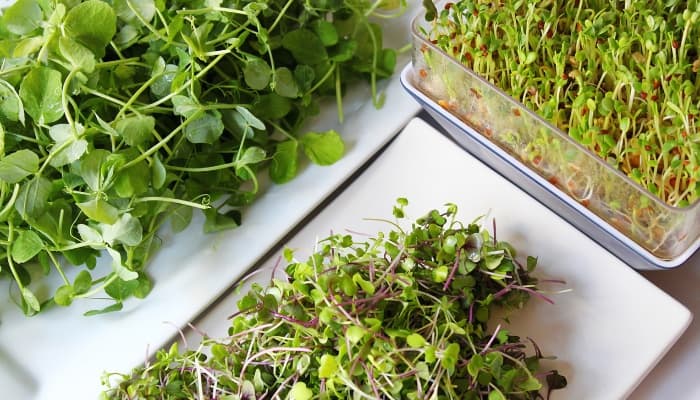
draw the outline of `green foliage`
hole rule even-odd
[[[195,209],[205,212],[204,232],[215,232],[240,226],[244,209],[259,195],[258,177],[267,172],[275,183],[284,183],[294,178],[304,157],[319,165],[333,164],[344,154],[343,138],[335,131],[304,134],[305,125],[318,111],[321,97],[335,96],[342,111],[341,89],[358,80],[371,81],[375,98],[374,80],[387,74],[382,62],[371,69],[355,67],[372,64],[365,58],[386,52],[380,37],[360,54],[355,43],[378,10],[370,3],[351,1],[298,2],[285,0],[239,1],[84,0],[66,1],[18,0],[0,16],[0,226],[0,271],[18,283],[21,307],[30,315],[41,310],[43,304],[68,305],[78,299],[95,296],[104,291],[115,303],[86,314],[95,315],[121,309],[126,298],[146,296],[152,285],[144,270],[157,246],[156,232],[168,220],[175,233],[183,230],[192,222]],[[61,277],[63,284],[53,293],[33,294],[32,268]],[[100,254],[113,260],[109,271],[92,271]],[[77,265],[79,281],[70,283],[64,270],[67,264]]]

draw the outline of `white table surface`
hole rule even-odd
[[[649,271],[641,273],[646,278],[687,307],[696,316],[686,331],[680,339],[642,383],[629,399],[637,400],[650,399],[700,399],[700,253],[696,253],[690,260],[680,267],[671,271]]]

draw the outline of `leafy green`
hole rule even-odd
[[[48,67],[39,66],[31,69],[23,79],[19,89],[19,95],[24,105],[24,108],[37,124],[42,125],[48,124],[59,120],[63,115],[63,110],[61,102],[61,96],[62,80],[60,72]]]
[[[298,2],[286,0],[250,1],[73,0],[69,1],[19,0],[4,10],[0,22],[0,202],[0,276],[14,280],[19,288],[17,302],[28,315],[38,312],[47,304],[67,305],[105,292],[115,303],[85,314],[94,315],[121,309],[129,297],[145,297],[153,287],[145,271],[159,244],[158,231],[167,221],[174,232],[183,231],[200,211],[204,213],[203,231],[211,233],[240,226],[246,209],[260,194],[259,177],[268,173],[274,183],[288,182],[297,175],[302,156],[324,166],[337,161],[345,151],[341,135],[335,132],[304,135],[308,121],[317,114],[323,97],[335,97],[342,117],[342,96],[347,86],[361,80],[372,82],[372,97],[378,97],[375,80],[387,75],[382,62],[373,67],[366,57],[386,51],[380,36],[356,55],[354,44],[374,16],[387,17],[385,5],[350,0]],[[47,274],[55,276],[63,282],[52,294],[41,281]],[[96,267],[99,256],[111,258],[111,268]],[[80,281],[70,282],[66,268],[76,268]]]
[[[0,160],[0,180],[3,180],[8,183],[15,183],[20,181],[26,177],[38,171],[39,167],[39,158],[35,153],[27,149],[23,149],[6,156]]]
[[[11,256],[16,263],[23,263],[31,259],[35,256],[42,250],[44,246],[43,242],[37,233],[33,231],[28,230],[26,231],[22,231],[17,237],[13,243],[11,250]]]
[[[297,172],[298,164],[298,142],[294,140],[288,140],[283,142],[278,143],[270,165],[270,178],[276,183],[284,183],[293,179]]]
[[[87,0],[70,9],[67,13],[63,22],[63,27],[67,35],[89,49],[98,57],[104,56],[105,48],[116,32],[116,15],[113,8],[107,3],[100,0]]]
[[[315,32],[305,29],[301,29],[290,32],[282,38],[282,45],[291,52],[295,59],[300,63],[305,63],[312,65],[318,64],[326,60],[328,56],[322,39]]]
[[[325,132],[308,132],[301,137],[300,141],[306,154],[311,161],[320,165],[330,165],[336,162],[343,156],[344,150],[344,145],[339,133],[333,130]]]
[[[3,11],[2,18],[3,26],[9,31],[14,34],[19,35],[27,34],[38,28],[42,19],[42,11],[37,0],[17,0],[9,7]]]

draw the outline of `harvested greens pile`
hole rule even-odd
[[[620,1],[616,0],[540,1],[502,0],[495,3],[489,0],[466,0],[444,3],[440,10],[427,0],[428,17],[432,20],[430,31],[425,34],[441,49],[539,114],[670,205],[684,207],[700,198],[700,133],[697,122],[700,117],[700,2],[693,0]]]
[[[121,309],[124,298],[145,296],[152,287],[144,267],[159,244],[156,232],[166,220],[177,233],[190,223],[194,209],[204,209],[206,233],[236,227],[241,221],[240,209],[255,199],[258,189],[257,173],[267,166],[271,180],[280,184],[295,177],[301,153],[316,164],[329,165],[341,157],[345,148],[338,132],[299,132],[304,123],[318,112],[321,95],[336,97],[342,120],[342,95],[349,82],[369,79],[375,104],[380,107],[382,99],[376,92],[376,81],[393,73],[396,53],[382,46],[382,30],[369,18],[397,16],[405,5],[397,0],[389,11],[383,1],[341,0],[212,0],[178,1],[148,0],[79,1],[19,0],[2,12],[0,27],[0,274],[13,280],[18,289],[24,313],[35,314],[50,304],[69,305],[73,300],[105,292],[114,299],[114,304],[90,314]],[[37,268],[43,275],[59,274],[65,284],[44,299],[30,289],[31,275],[37,280]],[[95,276],[96,259],[103,251],[112,258],[112,270]],[[72,282],[66,276],[66,263],[79,266],[80,271]]]
[[[394,229],[359,243],[349,235],[334,234],[318,243],[316,251],[305,261],[296,261],[290,250],[285,250],[286,278],[273,278],[266,287],[256,284],[239,300],[226,340],[204,339],[197,351],[179,352],[177,345],[159,351],[153,360],[127,374],[106,375],[106,399],[297,399],[537,399],[545,378],[550,390],[566,386],[566,379],[555,371],[543,371],[538,362],[544,358],[536,345],[511,334],[491,317],[495,309],[519,310],[533,294],[545,298],[537,290],[538,280],[531,276],[537,259],[528,256],[525,267],[516,260],[514,249],[473,222],[466,225],[456,220],[457,206],[447,205],[444,211],[433,210],[404,230],[397,224]],[[393,214],[403,219],[405,199],[399,199]]]

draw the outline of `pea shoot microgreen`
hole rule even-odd
[[[180,351],[177,344],[157,352],[153,360],[127,374],[107,374],[104,378],[106,399],[152,398],[303,399],[540,399],[544,380],[551,390],[566,387],[566,379],[556,371],[543,370],[540,361],[546,358],[534,342],[522,340],[496,321],[493,314],[498,308],[518,312],[533,295],[551,301],[538,291],[538,281],[532,274],[538,259],[528,256],[522,265],[513,247],[485,230],[477,221],[467,224],[456,220],[457,206],[448,203],[443,211],[432,210],[403,229],[405,199],[400,199],[394,210],[398,222],[389,221],[392,229],[358,241],[350,235],[334,234],[320,241],[309,259],[297,260],[291,250],[284,250],[285,277],[272,277],[268,286],[254,283],[250,291],[239,299],[226,339],[204,338],[196,350]]]
[[[181,231],[191,222],[194,210],[204,211],[206,233],[239,226],[242,212],[259,194],[258,176],[267,166],[272,182],[284,183],[294,178],[304,155],[313,163],[330,165],[345,154],[340,132],[303,132],[304,123],[318,113],[321,96],[336,97],[342,119],[342,96],[347,86],[358,80],[370,81],[375,104],[382,104],[375,82],[393,73],[396,60],[395,51],[383,47],[382,30],[375,19],[396,16],[407,6],[404,1],[393,2],[391,7],[383,1],[273,0],[164,1],[160,0],[69,1],[17,0],[0,17],[0,274],[15,281],[23,311],[31,316],[51,304],[68,305],[78,299],[106,293],[115,303],[88,315],[120,309],[125,298],[146,296],[152,285],[145,267],[159,245],[158,230],[167,221],[175,231]],[[32,291],[42,274],[57,274],[64,283],[53,292],[39,297]],[[95,268],[100,253],[112,259],[111,271]],[[79,267],[79,274],[68,274],[69,263]]]

